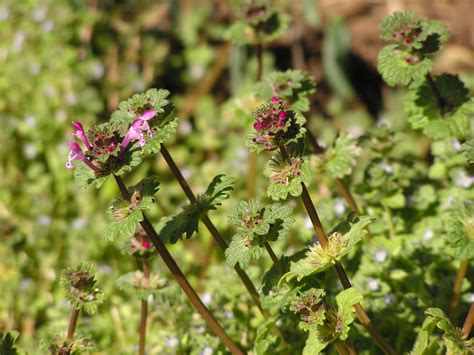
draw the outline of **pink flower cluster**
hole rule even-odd
[[[287,115],[286,111],[284,109],[284,105],[283,101],[278,98],[274,96],[271,100],[270,105],[266,106],[262,109],[257,112],[255,116],[256,121],[253,126],[256,131],[269,130],[274,130],[275,128],[278,130],[285,126]]]
[[[66,164],[66,168],[70,169],[74,168],[72,161],[81,160],[94,171],[97,171],[98,169],[86,156],[83,151],[81,147],[78,143],[74,141],[70,141],[69,144],[70,151],[68,155],[68,159]],[[81,123],[77,121],[75,121],[72,123],[76,130],[73,132],[73,136],[74,136],[83,142],[89,152],[92,148],[92,147],[88,138]]]
[[[107,153],[111,154],[115,151],[118,144],[119,136],[115,133],[105,133],[96,131],[90,132],[90,137],[94,140],[92,145],[81,123],[75,120],[72,125],[76,128],[72,135],[79,139],[85,146],[85,152],[77,142],[73,141],[69,142],[70,151],[68,155],[68,159],[66,164],[66,168],[70,169],[74,168],[73,161],[82,161],[96,173],[99,169],[97,166],[93,164],[90,156],[100,157]],[[140,147],[145,146],[145,137],[151,138],[153,134],[148,122],[151,119],[156,116],[156,111],[152,110],[147,110],[138,118],[133,122],[120,145],[120,153],[124,152],[132,141],[137,140]]]
[[[260,107],[254,114],[255,121],[253,127],[258,134],[252,138],[254,143],[262,144],[267,149],[271,149],[273,137],[279,132],[286,131],[290,123],[288,117],[284,102],[276,96],[271,98],[269,103]]]

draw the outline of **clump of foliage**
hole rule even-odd
[[[322,352],[354,353],[471,354],[474,348],[470,333],[474,311],[471,277],[474,252],[473,132],[474,100],[464,77],[450,73],[432,75],[433,63],[450,36],[441,22],[399,11],[383,19],[380,37],[388,43],[379,54],[378,70],[387,84],[406,90],[399,108],[374,124],[349,109],[336,125],[314,113],[316,80],[305,70],[277,71],[268,50],[287,41],[288,11],[262,2],[232,2],[232,15],[219,18],[219,11],[208,3],[176,19],[178,5],[126,1],[120,4],[31,2],[22,5],[9,1],[0,10],[0,26],[12,40],[0,49],[2,81],[1,117],[6,119],[5,147],[11,154],[20,143],[24,155],[5,154],[6,179],[1,178],[0,229],[7,237],[0,245],[0,293],[0,354],[18,354],[17,348],[37,349],[39,337],[44,350],[52,354],[72,354],[92,351],[154,353],[314,354]],[[168,37],[159,35],[166,22],[173,30]],[[93,258],[98,266],[83,262],[72,268],[76,261]],[[73,309],[68,325],[64,320],[71,304]],[[230,56],[230,73],[221,74]],[[149,85],[169,86],[165,89],[146,89]],[[14,81],[19,83],[18,90],[7,90]],[[227,39],[243,47],[227,47]],[[50,54],[39,49],[47,42]],[[68,31],[52,31],[55,25]]]

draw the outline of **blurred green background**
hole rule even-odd
[[[0,5],[0,317],[0,331],[15,329],[21,332],[20,346],[34,354],[38,352],[39,340],[52,328],[65,328],[70,310],[58,281],[59,270],[82,261],[91,261],[98,265],[98,277],[108,297],[96,317],[85,318],[83,331],[95,340],[98,348],[110,353],[134,353],[138,335],[139,303],[113,285],[117,277],[136,268],[134,261],[102,237],[107,218],[107,206],[117,193],[115,185],[109,181],[102,189],[95,191],[80,190],[74,182],[72,172],[66,169],[67,144],[72,132],[71,120],[79,120],[86,126],[106,120],[122,99],[151,87],[168,89],[176,106],[176,116],[180,119],[177,137],[170,149],[195,191],[202,191],[215,174],[226,173],[239,179],[235,198],[244,198],[248,152],[243,138],[249,114],[258,102],[252,92],[256,69],[255,48],[230,44],[225,35],[227,27],[241,14],[237,1],[65,0],[3,0]],[[375,71],[377,53],[383,44],[378,38],[378,22],[391,11],[407,9],[444,21],[453,35],[434,70],[459,72],[472,89],[472,24],[468,21],[469,1],[291,1],[281,0],[271,2],[279,9],[293,18],[284,37],[266,46],[264,58],[265,72],[294,68],[307,69],[317,80],[319,93],[313,98],[310,124],[322,142],[330,142],[338,129],[360,134],[382,116],[400,128],[406,125],[399,110],[401,93],[385,89]],[[172,253],[200,292],[223,291],[222,282],[229,284],[227,293],[239,294],[241,290],[233,274],[217,278],[223,269],[223,256],[214,246],[205,230],[201,228],[199,238],[171,246]],[[151,309],[152,328],[148,340],[151,353],[174,353],[168,342],[183,329],[202,326],[183,302],[175,304],[155,300]],[[147,159],[128,181],[132,183],[149,173],[159,173],[163,182],[152,216],[155,220],[176,211],[185,199],[163,161],[157,156]],[[337,197],[330,193],[328,183],[323,180],[317,190],[324,219],[330,226],[336,216],[331,207]],[[225,218],[234,204],[228,202],[212,217],[228,238],[231,234]],[[294,235],[302,241],[312,237],[303,218],[299,218],[294,229]],[[421,157],[425,156],[428,143],[420,138],[404,148]],[[256,195],[265,197],[265,178],[258,177]],[[227,295],[215,311],[224,318]],[[250,275],[260,275],[265,266],[251,266]],[[155,267],[167,274],[160,260]]]

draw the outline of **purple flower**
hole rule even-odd
[[[143,113],[143,115],[136,119],[132,124],[127,134],[122,142],[121,147],[122,154],[126,149],[129,144],[132,140],[137,140],[141,148],[145,145],[145,133],[150,139],[153,134],[148,123],[148,121],[156,116],[156,111],[152,110],[148,110]]]
[[[69,142],[70,151],[68,155],[68,160],[66,164],[66,168],[70,169],[75,168],[71,161],[77,160],[81,160],[94,171],[97,171],[97,167],[94,166],[87,158],[83,152],[81,148],[77,142],[73,141]]]
[[[73,136],[74,136],[79,139],[84,143],[88,150],[91,150],[91,145],[87,136],[83,128],[82,124],[78,121],[73,121],[72,123],[76,130],[77,131],[73,132]]]

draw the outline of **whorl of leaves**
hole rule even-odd
[[[234,267],[238,262],[242,267],[246,267],[251,258],[256,259],[263,255],[265,241],[266,242],[284,239],[288,234],[289,229],[294,220],[291,216],[292,212],[292,208],[277,203],[263,208],[258,201],[254,199],[249,201],[243,201],[239,203],[234,211],[229,217],[229,223],[233,225],[237,228],[237,232],[234,236],[226,252],[226,262],[228,267]]]
[[[281,280],[289,281],[295,278],[299,281],[305,277],[322,272],[328,269],[353,249],[353,248],[362,238],[367,232],[366,227],[372,222],[373,218],[366,216],[357,217],[352,213],[347,216],[346,220],[338,224],[328,235],[328,244],[324,248],[318,243],[310,247],[306,253],[305,258],[291,264],[291,269]]]
[[[384,19],[380,26],[381,32],[381,38],[392,44],[383,48],[378,57],[378,69],[385,81],[391,86],[398,84],[407,85],[411,83],[416,83],[422,80],[432,67],[432,60],[427,56],[439,50],[449,36],[445,26],[441,22],[427,19],[417,19],[413,13],[407,12],[396,12]]]
[[[269,183],[267,189],[267,195],[274,200],[283,200],[287,198],[289,194],[293,196],[300,196],[302,192],[302,183],[309,184],[312,176],[310,165],[308,159],[304,156],[290,156],[289,162],[285,159],[283,159],[280,152],[278,152],[266,163],[264,170],[264,175],[269,178]]]
[[[83,309],[87,314],[94,314],[98,307],[104,300],[104,294],[97,286],[97,281],[95,277],[95,267],[90,263],[81,263],[77,266],[68,268],[62,271],[60,280],[61,284],[66,291],[67,292],[66,297],[76,309]]]
[[[298,326],[303,330],[309,332],[309,334],[303,354],[312,354],[319,353],[324,349],[334,340],[343,340],[347,339],[351,324],[355,317],[355,311],[353,306],[362,300],[362,296],[355,288],[350,288],[340,292],[335,298],[336,304],[328,304],[325,295],[325,291],[321,289],[311,289],[300,294],[291,303],[290,310],[299,315],[301,320]]]
[[[154,196],[158,190],[160,184],[156,176],[152,176],[144,179],[136,185],[129,188],[129,193],[131,197],[131,201],[128,201],[122,198],[118,198],[111,203],[110,210],[110,216],[112,221],[109,223],[105,231],[105,236],[109,241],[113,241],[118,238],[129,238],[133,236],[143,218],[143,211],[149,210],[154,202]]]

